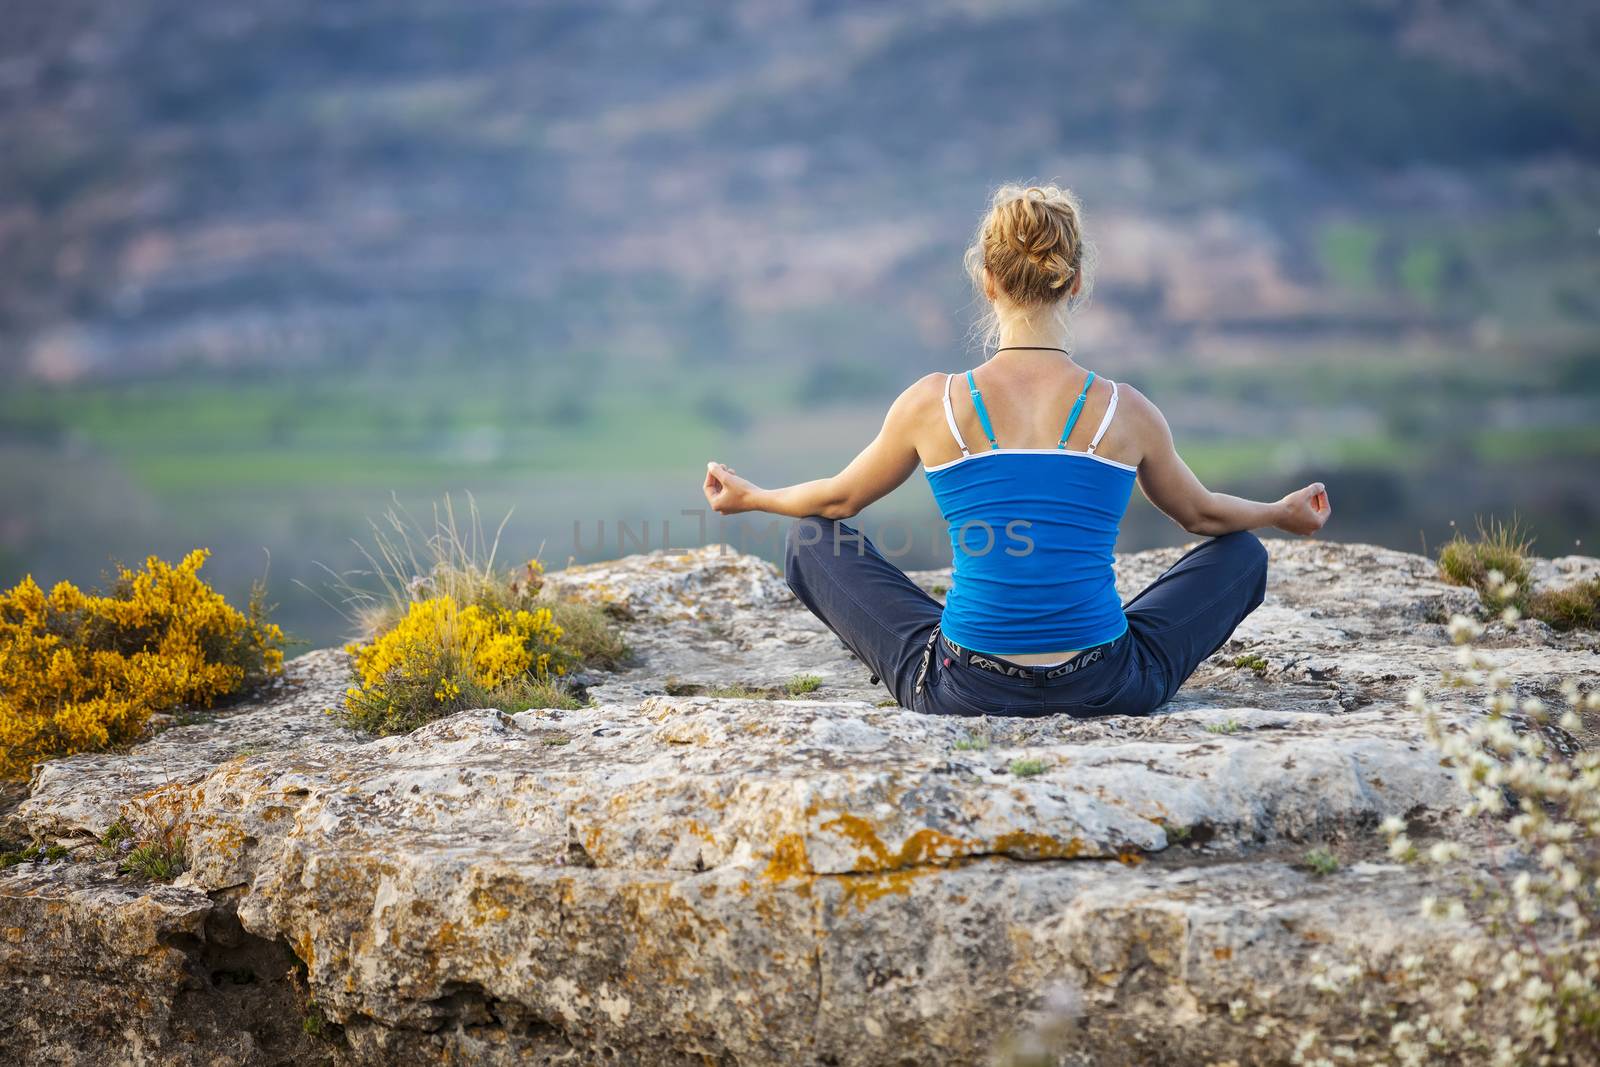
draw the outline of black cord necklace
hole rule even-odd
[[[1008,350],[1040,350],[1057,351],[1070,356],[1069,350],[1050,346],[1007,346],[995,349],[995,354]]]

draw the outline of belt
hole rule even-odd
[[[1051,666],[1019,664],[1001,657],[962,648],[940,633],[939,638],[949,657],[972,667],[1009,677],[1031,680],[1034,685],[1043,685],[1070,675],[1104,661],[1110,648],[1119,639],[1079,651],[1077,655],[1062,664]],[[952,659],[946,657],[945,664],[949,665]]]

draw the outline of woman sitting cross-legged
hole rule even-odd
[[[998,346],[986,363],[963,373],[926,375],[896,398],[877,437],[837,476],[773,490],[761,489],[718,462],[709,463],[703,491],[718,514],[764,511],[798,518],[788,535],[785,571],[790,588],[889,688],[901,706],[920,712],[968,715],[1147,714],[1160,706],[1263,600],[1267,552],[1250,530],[1270,526],[1304,536],[1319,531],[1332,513],[1323,484],[1315,482],[1270,504],[1207,491],[1178,455],[1163,413],[1139,391],[1080,366],[1066,347],[1066,314],[1084,294],[1086,250],[1076,200],[1058,187],[1004,187],[998,191],[967,256],[967,268],[990,306],[989,333]],[[920,463],[951,534],[953,583],[943,608],[843,521],[902,484]],[[1129,602],[1121,604],[1114,585],[1113,548],[1135,481],[1151,502],[1191,533],[1209,536]]]

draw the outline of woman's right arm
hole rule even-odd
[[[1273,502],[1260,502],[1207,490],[1176,450],[1169,426],[1160,410],[1137,390],[1121,386],[1138,416],[1143,455],[1137,469],[1140,488],[1151,502],[1191,534],[1214,536],[1241,530],[1273,527],[1295,534],[1312,535],[1322,528],[1332,513],[1324,484],[1316,481]]]

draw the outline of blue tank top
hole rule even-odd
[[[992,448],[971,454],[955,422],[947,379],[944,403],[947,422],[963,456],[924,471],[950,532],[954,575],[940,626],[952,642],[969,649],[1002,655],[1064,651],[1091,647],[1118,638],[1127,628],[1112,569],[1114,542],[1136,478],[1136,468],[1094,454],[1117,406],[1116,384],[1102,422],[1085,452],[1065,448],[1095,376],[1091,372],[1070,413],[1056,449],[999,448],[972,373],[966,374],[977,415]]]

